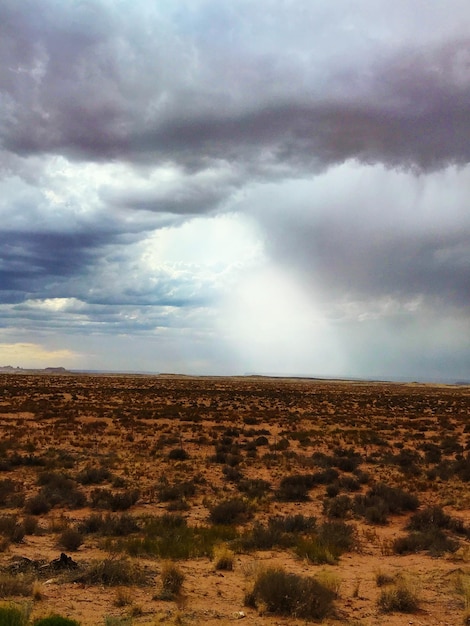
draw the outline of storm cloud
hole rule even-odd
[[[35,354],[77,353],[76,366],[228,373],[258,370],[321,375],[376,375],[446,378],[470,376],[470,221],[467,198],[470,180],[470,17],[466,0],[430,4],[422,0],[339,2],[268,2],[193,0],[174,4],[144,0],[116,4],[102,0],[68,3],[5,0],[0,7],[0,219],[0,312],[2,345],[29,345],[39,336],[44,347]],[[124,337],[136,337],[132,351]]]

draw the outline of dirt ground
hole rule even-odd
[[[4,374],[0,376],[0,601],[25,607],[32,619],[54,613],[75,619],[84,626],[134,624],[222,625],[237,622],[264,626],[304,624],[307,618],[276,614],[264,602],[247,600],[261,571],[274,567],[304,577],[314,577],[336,594],[321,623],[372,626],[427,625],[454,626],[470,622],[470,386],[350,382],[300,379],[104,375]],[[140,572],[127,580],[91,576],[90,567],[101,562]],[[170,563],[185,576],[180,590],[174,594],[162,593],[162,572]],[[415,606],[384,608],[383,593],[401,588],[413,594]],[[74,560],[75,570],[50,564],[64,552]],[[230,569],[219,569],[216,557],[222,546],[230,555]],[[294,518],[306,525],[300,530],[287,529]],[[276,521],[285,525],[278,534],[268,531]],[[338,538],[348,531],[349,544],[341,547]],[[338,536],[321,539],[328,529]]]

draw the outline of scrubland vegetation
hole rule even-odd
[[[301,624],[307,620],[333,624],[401,624],[403,613],[424,615],[424,623],[470,623],[470,389],[466,387],[248,378],[190,378],[184,377],[32,375],[1,375],[0,426],[0,624],[25,625],[224,624],[243,617],[265,624]]]

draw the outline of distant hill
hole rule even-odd
[[[71,372],[63,367],[47,367],[42,369],[15,367],[7,365],[9,366],[0,366],[0,373],[18,374],[22,374],[39,373],[60,375],[61,374],[68,374]]]

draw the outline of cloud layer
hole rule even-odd
[[[0,218],[0,318],[4,345],[28,343],[35,334],[73,351],[82,340],[82,366],[157,369],[228,373],[264,369],[316,374],[470,377],[470,222],[467,199],[470,171],[470,14],[465,0],[431,5],[423,0],[339,2],[266,2],[194,0],[173,4],[144,1],[118,3],[99,0],[70,4],[5,1],[0,8]],[[302,314],[281,305],[286,299],[296,303]],[[133,351],[122,338],[136,337]],[[165,347],[152,357],[149,345]]]

